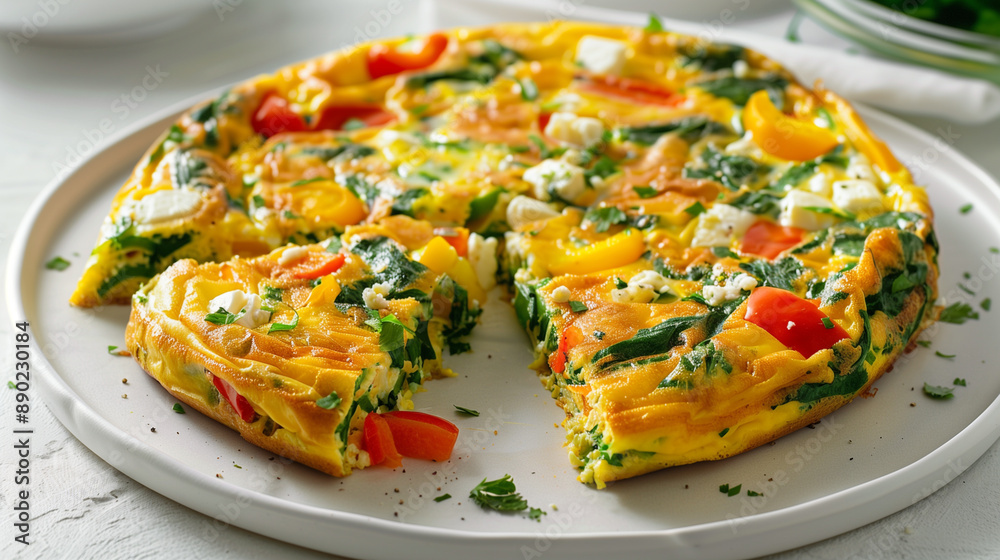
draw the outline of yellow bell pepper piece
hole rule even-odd
[[[447,270],[447,275],[453,280],[468,291],[469,301],[477,301],[482,305],[486,304],[487,295],[484,289],[480,286],[477,275],[470,262],[464,258],[457,258],[452,267]]]
[[[807,161],[825,154],[838,145],[837,137],[831,132],[812,123],[787,116],[774,106],[766,91],[761,90],[751,96],[744,109],[743,116],[744,127],[753,133],[754,142],[766,152],[782,159],[798,161]]]
[[[321,282],[312,289],[306,303],[306,307],[317,307],[326,304],[333,303],[341,292],[341,287],[332,273],[321,278]]]
[[[285,188],[277,195],[281,206],[292,211],[296,216],[302,216],[318,225],[336,224],[342,227],[359,223],[366,217],[368,213],[364,203],[347,189],[331,180],[320,180]]]
[[[623,266],[638,260],[645,251],[645,245],[642,234],[638,230],[632,229],[627,229],[602,241],[567,251],[564,255],[548,265],[549,270],[553,275],[573,274],[582,275]]]
[[[450,270],[454,265],[458,258],[456,250],[441,236],[435,236],[431,240],[419,253],[416,260],[438,274],[444,273]]]

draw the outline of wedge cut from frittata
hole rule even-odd
[[[369,465],[369,454],[361,443],[363,422],[368,413],[412,409],[412,395],[434,376],[451,374],[440,365],[443,348],[461,346],[460,338],[472,331],[481,307],[449,273],[461,278],[469,264],[427,226],[404,217],[389,220],[387,224],[357,227],[322,244],[284,247],[262,257],[199,265],[190,259],[177,262],[149,282],[134,295],[132,314],[126,334],[127,347],[141,366],[179,400],[232,428],[254,444],[338,477]],[[482,292],[478,285],[470,284],[472,294]]]

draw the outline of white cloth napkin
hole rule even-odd
[[[982,124],[1000,117],[1000,87],[984,80],[961,77],[931,69],[857,55],[817,46],[790,43],[784,40],[727,28],[709,30],[713,41],[740,44],[759,51],[782,63],[806,85],[822,79],[824,86],[851,100],[879,107],[892,112],[932,116],[967,124]],[[584,5],[580,0],[436,0],[431,8],[430,23],[437,28],[457,26],[485,25],[501,21],[544,21],[554,19],[575,19],[644,26],[649,15]],[[664,19],[664,28],[698,36],[706,36],[706,26],[688,22]]]

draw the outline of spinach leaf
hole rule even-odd
[[[640,144],[649,145],[654,144],[662,135],[670,133],[676,134],[689,143],[694,142],[709,135],[716,134],[729,133],[730,131],[726,126],[711,120],[707,117],[698,115],[687,117],[661,124],[629,127],[623,127],[617,130],[616,136],[622,141],[632,141]]]
[[[834,239],[832,249],[834,255],[845,255],[858,257],[862,254],[867,235],[856,233],[839,232],[834,234]]]
[[[360,240],[351,248],[351,252],[361,257],[372,271],[377,271],[372,277],[344,287],[336,299],[336,303],[355,305],[363,305],[362,293],[364,288],[377,283],[387,283],[390,287],[390,298],[395,298],[395,292],[403,292],[407,286],[411,285],[429,270],[421,263],[411,260],[397,247],[395,242],[386,237],[373,237]],[[408,298],[413,296],[410,292],[404,292]],[[416,292],[422,295],[426,300],[426,294]]]
[[[215,147],[218,143],[218,119],[221,113],[229,95],[229,90],[221,94],[218,98],[192,111],[190,115],[192,120],[203,124],[205,132],[204,143],[206,147]]]
[[[763,286],[768,286],[786,290],[793,291],[793,281],[801,276],[806,269],[802,266],[801,262],[793,257],[786,257],[775,263],[764,260],[757,260],[746,263],[740,263],[740,268],[757,278]]]
[[[768,187],[768,190],[780,192],[790,189],[800,184],[817,173],[820,165],[824,163],[836,165],[843,168],[847,166],[848,162],[847,158],[841,155],[843,145],[839,145],[828,153],[813,160],[794,165],[788,168],[773,184]]]
[[[715,181],[732,190],[739,190],[742,185],[754,183],[761,176],[769,170],[769,166],[746,156],[734,155],[728,155],[718,151],[713,146],[709,146],[699,155],[702,165],[698,167],[687,164],[683,170],[683,177],[688,178],[701,178]]]
[[[421,198],[430,194],[430,190],[423,187],[418,187],[405,192],[393,200],[391,208],[391,215],[404,215],[416,218],[413,208],[414,203]]]
[[[441,295],[445,301],[449,301],[451,305],[448,318],[450,323],[445,327],[443,334],[450,354],[459,354],[470,350],[469,344],[458,340],[470,333],[476,325],[478,318],[482,312],[480,308],[470,308],[470,304],[467,290],[444,274],[435,289],[435,293]]]
[[[704,316],[673,317],[651,328],[641,329],[631,338],[614,344],[597,352],[592,358],[592,362],[599,365],[600,369],[604,370],[621,363],[632,362],[640,358],[665,354],[678,344],[682,333],[702,320]]]
[[[829,234],[829,230],[820,230],[812,240],[792,250],[792,254],[805,254],[822,245],[826,240]]]
[[[865,367],[865,359],[871,351],[871,327],[869,315],[865,310],[860,310],[860,314],[863,320],[863,330],[858,345],[860,352],[858,359],[852,366],[850,372],[845,375],[836,375],[831,383],[808,383],[803,385],[793,394],[788,397],[785,402],[797,402],[808,405],[827,397],[841,395],[851,395],[860,390],[868,380],[868,374]]]
[[[729,205],[744,209],[752,213],[760,215],[767,215],[776,220],[780,213],[780,199],[772,195],[762,192],[749,192],[749,191],[728,202]]]
[[[380,192],[378,188],[367,181],[359,175],[355,174],[345,176],[343,180],[344,186],[354,195],[360,200],[364,202],[370,209],[375,199],[379,197]]]
[[[746,60],[744,49],[740,46],[717,43],[713,44],[707,44],[701,41],[697,41],[692,45],[683,45],[677,49],[681,56],[680,61],[681,65],[686,67],[695,65],[704,72],[714,72],[722,69],[731,68],[737,60]]]
[[[735,105],[744,106],[752,94],[765,89],[775,106],[781,108],[784,104],[784,90],[789,82],[784,78],[774,74],[755,78],[738,78],[734,76],[728,76],[712,80],[689,84],[691,86],[700,88],[715,96],[730,99]]]
[[[134,265],[126,265],[121,267],[111,276],[105,279],[98,288],[97,293],[99,298],[104,298],[114,287],[127,280],[135,278],[139,278],[143,280],[149,279],[159,272],[158,270],[149,264],[138,264]]]
[[[845,223],[840,225],[843,227],[856,226],[868,233],[875,229],[885,227],[892,227],[903,230],[908,229],[909,225],[925,219],[923,215],[911,212],[897,212],[893,211],[884,213],[864,221],[853,223]]]
[[[518,52],[505,46],[493,39],[482,40],[483,53],[470,57],[468,65],[462,68],[430,72],[413,76],[407,80],[406,87],[414,89],[422,89],[437,81],[447,80],[476,82],[484,85],[489,83],[506,68],[523,58]]]
[[[197,180],[206,177],[214,176],[214,172],[204,159],[193,155],[187,151],[176,151],[176,159],[170,167],[171,180],[174,188],[181,188],[189,186],[200,187],[210,187],[207,183]]]
[[[469,223],[479,219],[491,213],[498,201],[501,193],[506,191],[505,187],[498,186],[472,200],[469,205],[469,216],[465,223]]]
[[[315,156],[325,161],[335,160],[333,159],[347,160],[358,159],[372,155],[376,153],[375,149],[368,146],[351,143],[345,143],[337,147],[315,146],[311,146],[303,147],[298,153],[302,155],[306,155]]]

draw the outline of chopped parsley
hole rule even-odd
[[[990,311],[991,305],[991,300],[990,298],[986,298],[980,302],[980,307],[985,311]]]
[[[447,493],[440,496],[433,498],[433,501],[437,502],[441,502],[449,499],[453,496]]]
[[[945,354],[939,351],[935,351],[935,355],[942,358],[948,359],[952,359],[956,357],[956,354]]]
[[[665,30],[662,22],[656,13],[650,12],[648,22],[646,26],[644,27],[644,31],[651,33],[655,33],[662,32]]]
[[[263,296],[264,301],[265,300],[281,302],[283,294],[283,289],[272,286],[266,285],[262,287],[260,295]]]
[[[616,276],[614,279],[615,287],[618,289],[624,289],[628,287],[628,285],[624,280],[619,277]]]
[[[927,340],[917,340],[916,343],[918,345],[925,348],[929,348],[931,346],[931,342]]]
[[[293,308],[294,318],[290,324],[280,323],[276,322],[271,325],[268,330],[268,334],[275,332],[286,331],[294,329],[297,325],[299,321],[299,317],[296,311]]]
[[[548,148],[544,140],[536,134],[529,134],[529,140],[538,148],[541,159],[549,159],[561,156],[566,150],[566,148]]]
[[[172,408],[172,410],[176,413],[181,414],[185,414],[186,412],[183,406],[179,403],[175,403]]]
[[[823,317],[822,320],[823,324],[826,329],[832,329],[836,326],[835,325],[832,320],[827,317]]]
[[[314,177],[314,178],[298,180],[290,184],[290,187],[296,187],[312,183],[326,181],[329,179],[322,177]]]
[[[7,385],[9,389],[15,389],[16,387],[16,386],[13,381],[8,381]]]
[[[660,194],[658,190],[650,186],[633,186],[633,189],[636,193],[641,199],[646,199],[654,197]]]
[[[114,354],[118,348],[118,346],[112,345],[108,345],[107,350],[108,353],[110,354]]]
[[[695,217],[702,213],[706,211],[706,209],[703,204],[699,201],[698,201],[684,209],[684,212],[688,214],[693,217]]]
[[[713,247],[711,250],[714,255],[719,258],[723,258],[727,257],[736,259],[740,256],[727,247],[718,246],[720,247]]]
[[[967,384],[966,380],[963,378],[955,378],[953,381],[953,385],[965,387]]]
[[[731,430],[729,429],[731,428],[727,427],[725,428],[719,432],[719,437],[723,437]]]
[[[951,388],[941,386],[931,385],[925,382],[923,386],[923,392],[928,396],[932,398],[941,400],[953,398],[953,389]]]
[[[751,490],[747,489],[747,496],[752,497],[764,496],[763,495],[763,493],[761,493]]]
[[[955,324],[963,324],[966,320],[971,319],[979,320],[979,316],[978,312],[973,311],[971,305],[964,303],[955,303],[943,309],[940,314],[939,321]]]
[[[289,210],[285,210],[283,213],[283,217],[290,220],[299,219],[300,217]]]
[[[568,302],[571,311],[575,313],[587,311],[589,309],[586,304],[579,301],[572,300]]]
[[[330,394],[315,401],[315,404],[320,407],[326,409],[332,409],[338,406],[342,402],[342,398],[334,391],[330,393]]]
[[[959,208],[959,212],[962,214],[967,214],[973,210],[973,206],[971,203],[967,204],[966,204]]]
[[[246,310],[242,309],[238,314],[234,314],[221,307],[216,312],[210,313],[205,316],[205,321],[218,325],[228,325],[235,322],[244,315]]]
[[[476,417],[480,416],[480,412],[476,410],[456,405],[453,405],[456,410],[460,413],[471,416]]]
[[[623,211],[616,207],[604,207],[590,210],[586,213],[584,219],[595,224],[597,232],[601,233],[607,231],[612,225],[628,223],[628,217]]]
[[[522,99],[529,101],[537,99],[539,92],[537,85],[531,78],[526,77],[517,81],[520,86],[520,91]]]
[[[498,511],[521,511],[529,509],[527,502],[516,490],[515,484],[508,474],[499,479],[488,481],[484,478],[470,493],[470,497],[480,506]],[[529,512],[529,518],[537,521],[544,512],[536,508],[531,508]]]
[[[45,268],[51,270],[56,270],[61,271],[66,269],[72,264],[67,260],[59,256],[57,256],[45,263]]]
[[[727,494],[727,496],[732,497],[737,495],[741,492],[742,484],[737,485],[732,487],[727,483],[719,486],[719,491],[722,493]]]
[[[852,213],[841,210],[837,210],[831,207],[803,207],[803,209],[811,212],[830,215],[847,220],[855,220],[856,216]]]

